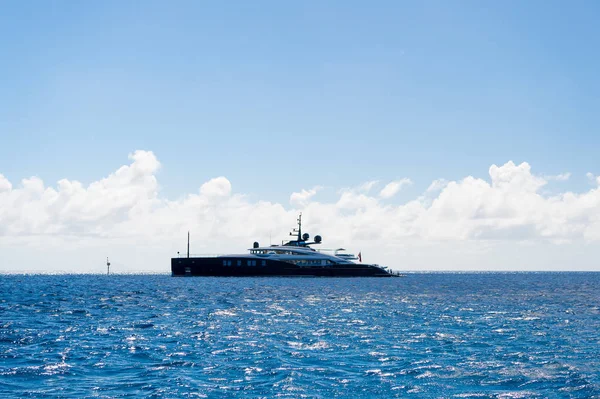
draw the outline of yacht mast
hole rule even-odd
[[[296,235],[297,232],[297,241],[299,244],[302,240],[301,225],[301,218],[302,214],[300,212],[298,219],[297,218],[298,224],[298,228],[294,228],[290,234],[290,236],[292,236]]]

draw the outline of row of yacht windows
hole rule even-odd
[[[248,260],[244,261],[240,260],[235,261],[229,260],[223,260],[223,266],[233,266],[234,264],[237,266],[243,266],[241,265],[248,266],[256,266],[260,264],[260,266],[266,266],[266,261],[264,260],[259,261],[260,263],[257,263],[257,260]]]
[[[325,266],[332,263],[331,262],[331,261],[323,259],[303,259],[301,260],[297,259],[293,259],[291,260],[286,260],[286,262],[292,263],[301,266]]]
[[[292,260],[287,260],[287,262],[301,266],[325,266],[331,264],[332,262],[328,260],[322,259],[290,259]],[[259,265],[262,266],[266,266],[266,260],[259,260],[261,261],[253,260],[223,260],[223,266],[255,266]]]

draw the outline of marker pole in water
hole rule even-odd
[[[106,264],[107,266],[107,275],[111,274],[110,273],[110,263],[108,257],[107,258]]]

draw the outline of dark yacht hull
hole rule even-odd
[[[171,258],[171,270],[173,276],[220,276],[243,277],[272,276],[297,277],[393,277],[396,276],[374,265],[362,264],[344,264],[324,266],[300,266],[285,262],[275,260],[256,258],[252,258],[254,265],[248,265],[249,257],[240,258],[234,257],[205,257]]]

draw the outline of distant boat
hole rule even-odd
[[[358,259],[355,255],[345,253],[343,248],[336,250],[331,254],[317,251],[309,246],[322,243],[322,238],[317,234],[311,243],[309,233],[302,234],[302,215],[300,214],[297,221],[299,225],[289,234],[297,239],[280,244],[262,247],[256,241],[247,254],[240,254],[209,256],[189,256],[189,232],[188,241],[187,257],[179,256],[171,259],[171,270],[173,276],[276,276],[319,277],[396,277],[400,275],[391,271],[386,267],[375,264],[356,263],[355,260],[360,260],[360,252]]]

